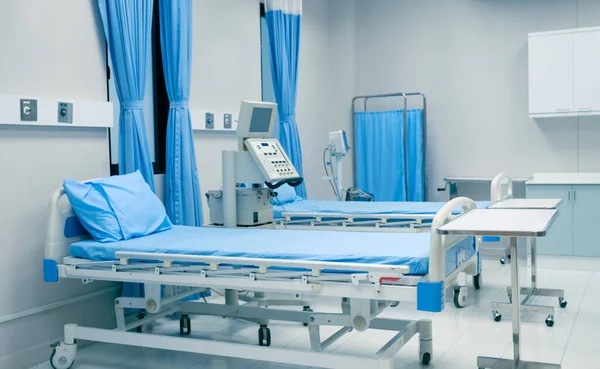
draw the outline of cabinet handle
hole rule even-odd
[[[569,190],[568,193],[568,202],[571,202],[571,190]]]
[[[576,190],[573,190],[573,202],[577,201],[576,200]]]
[[[592,111],[592,108],[578,108],[578,111],[584,112],[588,112]]]
[[[568,112],[571,110],[569,109],[557,109],[556,112]]]

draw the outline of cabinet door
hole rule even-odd
[[[598,242],[598,230],[595,228],[598,227],[598,212],[600,208],[600,185],[573,185],[573,222],[574,256],[592,256],[596,257],[600,256],[600,246]]]
[[[574,34],[574,110],[581,113],[595,111],[600,111],[600,103],[599,99],[600,93],[600,31],[593,31],[591,32],[579,32]]]
[[[547,255],[573,255],[572,202],[572,185],[527,185],[526,189],[527,193],[527,198],[558,198],[563,199],[558,208],[558,213],[555,220],[546,236],[538,238],[537,242],[538,248],[538,254]]]
[[[574,68],[573,52],[574,48],[574,37],[572,33],[564,34],[537,36],[529,36],[529,104],[530,114],[548,114],[567,113],[573,111],[574,78],[573,74]]]

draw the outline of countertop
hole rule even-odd
[[[589,184],[593,185],[595,184],[600,185],[600,173],[534,173],[533,178],[525,183],[529,185],[557,185],[566,184],[564,185],[573,184]]]

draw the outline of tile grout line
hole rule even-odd
[[[574,321],[569,334],[569,338],[567,340],[567,344],[561,358],[561,366],[564,359],[564,357],[569,346],[574,331],[575,325],[581,309],[581,305],[582,305],[586,295],[591,280],[593,275],[595,274],[595,272],[591,272],[587,282],[586,285],[581,302],[578,307],[575,316]]]

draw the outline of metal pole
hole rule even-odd
[[[233,228],[237,227],[236,191],[235,168],[235,152],[231,151],[222,151],[222,158],[223,187],[222,191],[223,195],[223,207],[224,227],[229,228]]]
[[[407,105],[407,98],[406,94],[403,94],[404,101],[403,122],[404,147],[405,147],[404,157],[405,173],[406,173],[405,178],[405,201],[409,201],[408,196],[409,192],[408,187],[409,187],[408,174],[408,155],[409,157],[408,148],[408,137]]]
[[[536,239],[535,237],[530,239],[531,255],[531,282],[532,294],[533,292],[534,294],[537,289],[537,261],[536,252],[537,254],[536,247],[537,247],[536,243]]]
[[[514,361],[514,366],[518,367],[520,360],[520,303],[521,305],[520,296],[519,280],[518,271],[517,239],[516,237],[510,237],[510,249],[512,262],[511,265],[511,277],[512,299],[512,303],[513,315],[512,319],[513,339]]]

